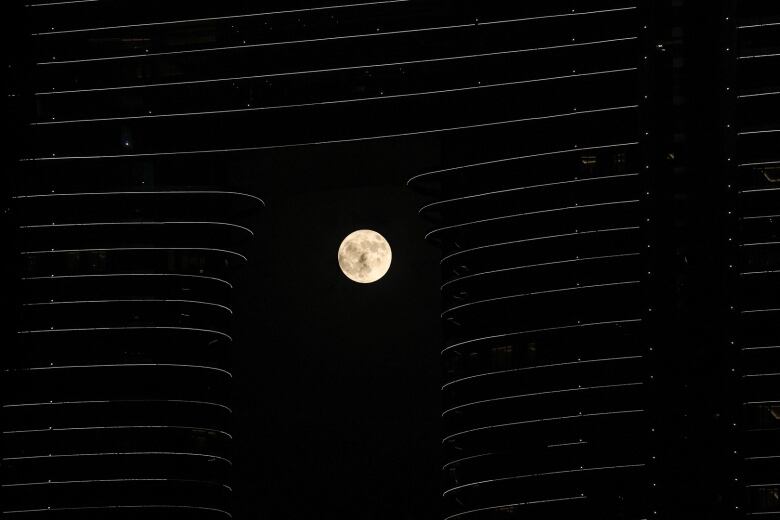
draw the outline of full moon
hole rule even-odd
[[[363,229],[352,232],[342,242],[338,251],[338,263],[345,276],[358,283],[370,283],[375,282],[384,276],[389,269],[392,257],[391,249],[388,243],[382,235],[372,230]]]

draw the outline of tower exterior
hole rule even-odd
[[[121,80],[123,74],[149,81],[173,72],[127,67],[121,59],[104,61],[95,54],[127,51],[161,36],[140,35],[133,29],[98,29],[111,15],[111,7],[72,2],[18,8],[19,46],[11,70],[10,101],[21,130],[16,163],[11,166],[10,214],[14,225],[13,280],[16,290],[14,338],[3,346],[2,512],[9,518],[230,518],[231,512],[232,421],[230,364],[233,274],[249,261],[246,251],[255,234],[248,219],[263,209],[264,203],[257,195],[235,186],[219,161],[137,152],[154,139],[178,142],[176,133],[151,116],[140,131],[124,118],[129,114],[153,116],[158,107],[186,93],[142,90],[132,93],[100,90],[108,82]],[[179,34],[183,43],[199,37]],[[58,59],[71,63],[51,65],[45,62]],[[63,92],[82,87],[86,92]]]
[[[408,183],[433,199],[419,210],[433,227],[426,237],[442,247],[442,317],[445,340],[442,352],[444,518],[557,518],[572,515],[606,518],[644,518],[652,488],[652,425],[648,391],[650,381],[647,284],[650,273],[649,190],[651,174],[646,153],[647,62],[646,13],[635,6],[555,3],[517,6],[522,22],[510,27],[485,23],[480,41],[498,39],[502,31],[511,31],[514,51],[499,64],[480,60],[493,81],[514,83],[481,98],[475,94],[469,108],[509,121],[486,135],[464,155],[439,168],[412,176]]]
[[[431,199],[419,211],[432,225],[426,238],[442,247],[443,395],[443,491],[445,518],[552,517],[569,513],[601,518],[728,518],[778,514],[776,361],[777,129],[778,7],[763,2],[717,2],[707,5],[683,1],[612,5],[522,4],[526,25],[519,34],[533,42],[510,70],[533,78],[501,101],[504,114],[518,122],[452,154],[450,163],[411,176],[408,184]],[[592,29],[602,42],[582,38]]]
[[[727,273],[728,300],[723,303],[729,315],[722,341],[729,354],[729,386],[732,390],[732,423],[731,478],[739,499],[734,504],[734,512],[754,515],[777,515],[780,510],[779,419],[780,403],[777,388],[780,363],[778,341],[778,278],[780,263],[778,252],[778,195],[780,191],[780,155],[778,151],[780,77],[777,72],[780,61],[780,11],[777,5],[752,1],[729,2],[721,19],[723,81],[719,94],[724,109],[720,126],[724,141],[726,227],[723,239],[726,244],[724,267]]]
[[[295,191],[295,184],[345,187],[381,170],[426,198],[418,213],[431,225],[425,239],[441,248],[441,322],[445,340],[441,350],[441,517],[446,520],[577,517],[606,519],[723,518],[780,514],[780,412],[778,342],[778,250],[780,8],[769,0],[550,0],[546,1],[410,0],[181,3],[144,0],[9,1],[11,56],[8,99],[14,136],[3,181],[4,285],[17,298],[2,307],[16,327],[3,336],[2,459],[3,513],[17,518],[224,518],[232,515],[231,302],[238,269],[252,261],[265,192]],[[276,354],[268,364],[300,358]]]

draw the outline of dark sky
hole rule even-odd
[[[404,186],[409,164],[403,167],[397,143],[305,150],[241,163],[249,183],[265,189],[268,210],[256,218],[261,239],[255,243],[252,262],[237,282],[234,357],[236,514],[247,512],[247,518],[269,513],[273,518],[414,519],[435,517],[438,504],[439,432],[439,289],[438,250],[422,240],[427,225],[416,215],[422,199]],[[382,233],[392,246],[393,262],[387,275],[374,284],[357,284],[344,277],[337,264],[337,248],[346,234],[365,227]],[[418,163],[426,156],[428,144],[415,153]],[[252,180],[252,171],[263,178]]]

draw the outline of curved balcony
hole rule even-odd
[[[174,186],[169,188],[20,194],[14,198],[20,220],[19,235],[22,302],[17,348],[9,353],[10,365],[4,373],[10,384],[3,405],[4,418],[3,445],[5,512],[28,516],[49,515],[139,515],[170,518],[229,517],[231,424],[229,352],[231,341],[231,274],[248,261],[245,249],[255,232],[242,221],[264,204],[257,197],[233,191]]]
[[[425,237],[442,249],[442,318],[445,343],[441,350],[444,378],[442,389],[444,517],[448,519],[535,518],[593,515],[605,518],[642,518],[648,514],[650,479],[648,446],[651,436],[645,330],[646,300],[645,178],[638,120],[637,63],[633,61],[624,70],[596,75],[571,75],[537,84],[536,94],[506,103],[506,111],[522,122],[490,134],[502,145],[458,154],[439,169],[415,173],[407,184],[430,199],[419,211],[432,227]],[[569,51],[552,55],[546,67],[567,66],[590,71],[599,58],[609,61],[614,55]],[[570,27],[579,29],[583,19],[576,19]],[[615,35],[629,28],[616,25]],[[544,90],[557,92],[557,96],[543,95]]]

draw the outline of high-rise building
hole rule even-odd
[[[446,341],[442,350],[444,518],[558,518],[571,515],[606,518],[643,518],[651,489],[652,422],[647,388],[651,374],[647,358],[652,348],[647,336],[648,276],[652,272],[649,197],[652,172],[648,167],[648,81],[646,12],[627,2],[594,3],[518,5],[513,24],[490,24],[492,16],[480,21],[479,41],[499,41],[511,34],[512,52],[495,65],[488,56],[476,62],[489,72],[480,85],[489,93],[483,100],[476,92],[469,106],[501,111],[492,117],[507,121],[461,157],[442,168],[415,174],[408,184],[436,198],[419,212],[434,224],[426,238],[442,246],[442,318]]]
[[[174,74],[174,70],[140,69],[108,56],[135,49],[154,39],[147,34],[117,34],[99,26],[108,24],[113,7],[73,2],[57,3],[19,7],[20,36],[17,42],[22,48],[12,65],[11,99],[21,131],[19,161],[12,168],[10,208],[15,228],[14,274],[18,297],[13,341],[3,345],[4,372],[2,452],[3,514],[10,518],[222,518],[230,516],[231,468],[231,375],[230,360],[233,272],[249,261],[244,251],[255,235],[246,220],[264,207],[260,198],[233,185],[219,163],[201,159],[197,168],[176,156],[124,161],[156,138],[179,142],[175,131],[153,116],[165,103],[186,102],[186,92],[133,91],[133,95],[100,89],[112,81],[160,78]],[[199,41],[199,35],[165,30],[171,48]],[[129,115],[147,117],[143,130],[128,122]]]
[[[777,151],[778,6],[753,1],[706,4],[678,2],[523,4],[523,37],[530,43],[510,69],[527,83],[501,102],[518,124],[471,148],[472,156],[410,177],[409,184],[433,199],[419,211],[433,224],[427,237],[442,247],[443,387],[445,518],[555,517],[570,513],[602,518],[723,518],[780,514],[777,454],[778,425],[776,337]]]
[[[14,1],[9,91],[15,154],[6,155],[10,249],[2,275],[19,299],[3,308],[17,322],[3,350],[3,512],[21,517],[219,518],[231,515],[230,349],[233,275],[247,261],[265,188],[342,176],[344,185],[381,165],[427,199],[419,212],[431,225],[425,239],[441,247],[442,347],[442,413],[442,518],[449,520],[580,517],[601,519],[722,518],[780,514],[780,414],[778,342],[778,131],[780,7],[767,0],[563,0],[504,2],[420,0],[170,3],[147,0],[34,0],[27,5]]]
[[[728,352],[729,396],[734,410],[731,437],[732,478],[739,497],[734,506],[736,511],[754,515],[780,515],[780,396],[777,392],[780,369],[778,276],[780,272],[778,203],[780,191],[780,104],[780,73],[780,5],[749,0],[729,2],[721,19],[723,34],[721,52],[724,81],[717,86],[723,113],[720,125],[723,147],[725,210],[723,239],[726,245],[723,259],[727,292],[723,306],[728,314],[722,343]]]

